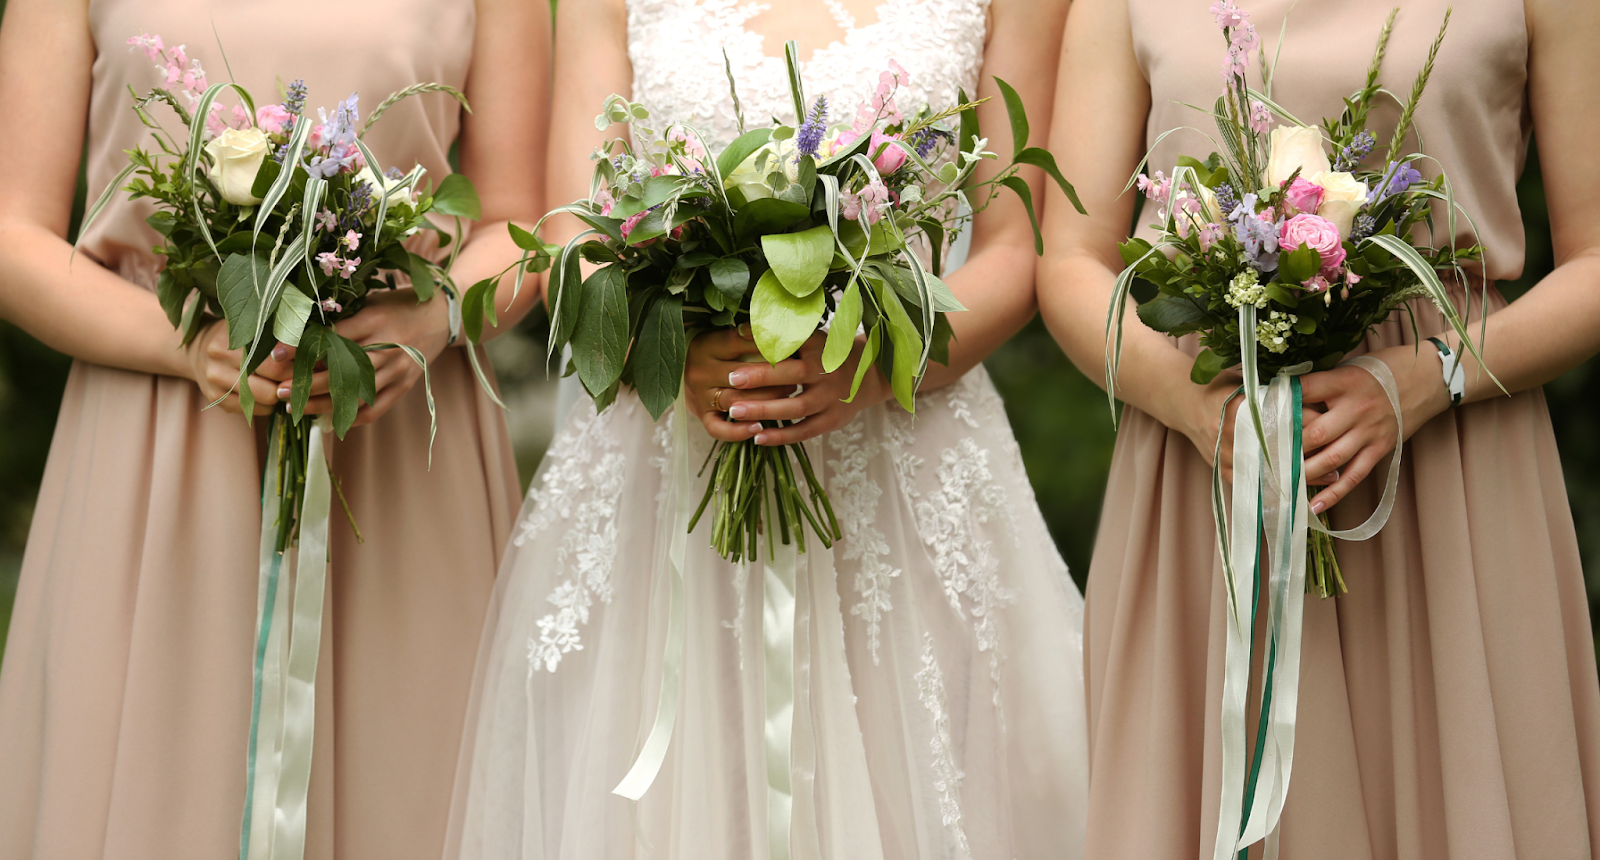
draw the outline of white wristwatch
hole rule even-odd
[[[1445,384],[1451,396],[1452,406],[1460,406],[1465,390],[1465,383],[1464,374],[1461,370],[1459,355],[1440,339],[1435,336],[1428,339],[1435,345],[1439,352],[1442,365],[1442,372]]]

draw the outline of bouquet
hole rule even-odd
[[[156,36],[140,35],[128,41],[154,61],[163,83],[142,96],[134,91],[134,109],[152,133],[157,149],[131,149],[129,164],[86,213],[86,229],[118,190],[155,202],[157,212],[146,220],[163,238],[154,250],[166,262],[155,288],[160,305],[187,345],[209,321],[224,319],[230,348],[243,350],[237,389],[247,421],[255,404],[247,380],[278,342],[296,346],[291,399],[274,410],[263,488],[260,617],[254,667],[254,704],[248,757],[250,778],[240,857],[291,856],[299,856],[303,842],[304,800],[311,755],[311,701],[321,623],[331,494],[340,492],[326,465],[324,433],[344,437],[362,404],[377,399],[369,350],[403,349],[423,368],[430,413],[434,405],[425,358],[412,347],[396,344],[361,345],[338,334],[333,324],[359,311],[372,290],[394,289],[396,274],[407,275],[419,302],[441,292],[455,305],[451,269],[461,244],[461,218],[479,218],[478,196],[465,176],[449,175],[435,188],[423,184],[424,168],[383,171],[361,138],[390,106],[415,94],[443,91],[467,107],[463,94],[448,86],[424,82],[392,94],[362,123],[356,93],[313,117],[306,111],[307,89],[299,80],[287,87],[279,103],[258,106],[250,93],[237,84],[209,84],[200,63]],[[312,421],[303,413],[318,366],[328,371],[332,416]],[[405,242],[425,230],[435,231],[449,251],[441,264],[409,250]],[[288,587],[279,587],[287,549],[299,546],[291,633]],[[164,128],[148,108],[156,103],[168,104],[184,127],[177,135]],[[242,104],[225,110],[220,98],[230,90]],[[474,350],[467,350],[485,388],[489,387]],[[436,225],[430,215],[454,218],[451,229]]]
[[[550,256],[551,353],[571,344],[573,371],[603,411],[623,384],[632,386],[653,417],[659,418],[679,396],[688,344],[699,332],[749,323],[760,356],[773,364],[785,359],[818,330],[828,331],[822,363],[829,373],[843,366],[865,330],[864,352],[855,370],[851,398],[875,362],[890,381],[895,398],[909,412],[929,361],[947,363],[951,330],[945,314],[963,309],[940,278],[945,241],[961,229],[961,207],[978,212],[1008,187],[1033,214],[1030,187],[1017,175],[1023,164],[1042,167],[1076,203],[1075,194],[1046,150],[1027,146],[1028,125],[1021,99],[1000,80],[1014,135],[1013,160],[989,181],[969,182],[982,160],[999,158],[979,135],[976,107],[963,93],[958,104],[908,115],[896,106],[896,93],[910,78],[892,61],[870,103],[861,103],[850,125],[831,125],[828,99],[806,100],[792,41],[787,48],[790,88],[798,124],[747,128],[734,91],[741,135],[713,158],[693,128],[673,121],[658,129],[644,107],[616,95],[607,100],[595,125],[627,124],[632,137],[613,139],[596,152],[590,198],[553,210],[578,216],[588,228],[562,247],[546,246],[526,233],[518,242],[534,256]],[[757,556],[761,535],[805,547],[805,525],[827,546],[840,535],[832,508],[803,446],[765,447],[746,442],[716,444],[707,459],[712,475],[689,528],[712,506],[712,545],[733,562]],[[599,265],[587,278],[580,278],[579,259]]]
[[[1227,45],[1222,70],[1226,90],[1210,110],[1222,144],[1204,160],[1180,156],[1170,178],[1161,172],[1131,180],[1159,209],[1156,242],[1133,238],[1121,247],[1124,263],[1108,314],[1107,390],[1113,401],[1125,304],[1135,281],[1144,281],[1154,296],[1138,306],[1138,316],[1148,327],[1175,336],[1198,332],[1201,349],[1191,368],[1192,381],[1207,385],[1225,368],[1239,367],[1251,428],[1235,431],[1231,526],[1219,471],[1213,473],[1213,509],[1230,607],[1223,694],[1223,785],[1215,859],[1225,860],[1276,831],[1291,774],[1304,592],[1327,597],[1347,590],[1333,552],[1333,538],[1366,539],[1382,528],[1394,500],[1403,435],[1398,433],[1383,501],[1366,524],[1346,531],[1331,531],[1325,517],[1309,519],[1301,437],[1300,374],[1348,363],[1368,369],[1383,386],[1398,417],[1399,406],[1391,372],[1367,355],[1348,358],[1372,328],[1419,297],[1431,300],[1474,356],[1479,354],[1438,273],[1466,282],[1463,264],[1481,259],[1482,248],[1455,246],[1457,208],[1447,176],[1425,181],[1418,167],[1428,156],[1402,149],[1449,23],[1448,13],[1403,107],[1396,131],[1374,164],[1378,141],[1366,123],[1375,100],[1388,94],[1378,79],[1397,8],[1384,25],[1364,83],[1345,100],[1343,113],[1312,128],[1271,99],[1273,67],[1261,50],[1262,89],[1252,87],[1246,72],[1261,42],[1247,14],[1230,0],[1216,0],[1210,7]],[[1254,757],[1246,777],[1245,718],[1257,610],[1271,613]],[[1263,535],[1271,564],[1265,609],[1260,604]],[[1445,242],[1436,242],[1436,218],[1443,215]]]

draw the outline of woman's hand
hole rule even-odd
[[[722,441],[743,441],[753,437],[758,445],[779,446],[803,442],[848,424],[861,409],[886,400],[890,388],[875,367],[869,372],[853,402],[845,403],[863,347],[859,340],[851,357],[833,373],[824,373],[820,360],[827,336],[819,331],[804,343],[795,357],[774,365],[746,359],[757,351],[748,326],[702,334],[690,346],[686,377],[688,402],[711,436]],[[783,428],[767,427],[760,422],[800,422]]]
[[[431,363],[444,351],[449,339],[448,304],[442,294],[420,304],[410,289],[369,293],[367,304],[356,314],[335,324],[337,333],[364,346],[381,343],[394,343],[413,346]],[[368,353],[374,365],[377,395],[374,404],[360,406],[354,424],[358,426],[377,421],[422,378],[422,368],[402,349],[386,349]],[[280,344],[258,370],[259,375],[278,381],[274,401],[290,399],[294,348]],[[311,414],[332,412],[328,371],[320,370],[314,374],[305,412]]]
[[[1315,453],[1306,460],[1306,472],[1338,470],[1340,477],[1311,500],[1312,513],[1320,513],[1343,499],[1393,452],[1397,438],[1396,415],[1382,385],[1361,367],[1347,366],[1302,377],[1303,402],[1324,404],[1326,411],[1307,421],[1303,433],[1304,449]],[[1389,366],[1396,380],[1406,438],[1450,405],[1449,393],[1443,382],[1440,359],[1433,345],[1399,346],[1370,353]]]
[[[242,414],[242,406],[236,386],[239,377],[242,358],[241,351],[228,348],[227,325],[219,319],[203,328],[184,350],[190,377],[198,385],[208,405],[221,399],[220,405],[225,411]],[[280,399],[278,381],[258,372],[247,379],[255,402],[252,413],[257,416],[269,415]]]
[[[1185,391],[1184,401],[1181,405],[1181,414],[1185,416],[1181,429],[1196,447],[1209,465],[1215,452],[1220,463],[1222,478],[1227,484],[1232,482],[1232,462],[1235,428],[1245,401],[1243,395],[1227,399],[1241,386],[1241,378],[1237,371],[1228,371],[1203,387],[1191,384]],[[1331,469],[1314,463],[1308,458],[1305,470],[1308,475],[1307,483],[1314,486],[1333,483],[1342,477],[1336,465]],[[1308,431],[1314,421],[1322,417],[1322,413],[1309,407],[1303,409],[1302,420]],[[1221,442],[1218,446],[1219,426],[1218,417],[1226,401],[1227,417],[1220,425]],[[1313,450],[1311,443],[1306,441],[1305,450]],[[1311,398],[1305,397],[1303,402],[1310,404]],[[1302,438],[1309,440],[1309,433]]]

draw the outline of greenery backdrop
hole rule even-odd
[[[1038,501],[1057,544],[1081,586],[1089,564],[1114,439],[1102,392],[1067,361],[1037,319],[986,362],[1005,400]],[[6,322],[0,321],[0,654],[10,618],[21,557],[70,361]],[[1546,386],[1581,546],[1592,616],[1600,607],[1600,448],[1600,365],[1593,359]],[[542,314],[534,314],[514,337],[495,342],[494,358],[508,397],[524,486],[530,480],[548,437],[548,387],[539,360],[544,324]],[[1529,241],[1524,278],[1501,287],[1513,299],[1550,271],[1554,259],[1536,150],[1518,187]],[[81,213],[84,187],[80,176],[78,204]]]

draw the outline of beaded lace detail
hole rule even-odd
[[[769,5],[737,0],[627,0],[629,53],[634,71],[633,94],[661,125],[678,121],[695,127],[715,152],[739,135],[723,55],[732,69],[746,120],[752,124],[773,117],[792,124],[795,120],[781,43],[770,45],[745,25]],[[808,99],[827,94],[836,122],[852,117],[858,103],[869,98],[889,60],[894,59],[911,72],[911,84],[901,89],[896,101],[908,112],[929,104],[942,107],[957,104],[959,90],[975,92],[986,36],[988,0],[886,0],[877,7],[877,21],[861,26],[837,0],[823,0],[818,12],[830,12],[846,36],[801,60]]]

